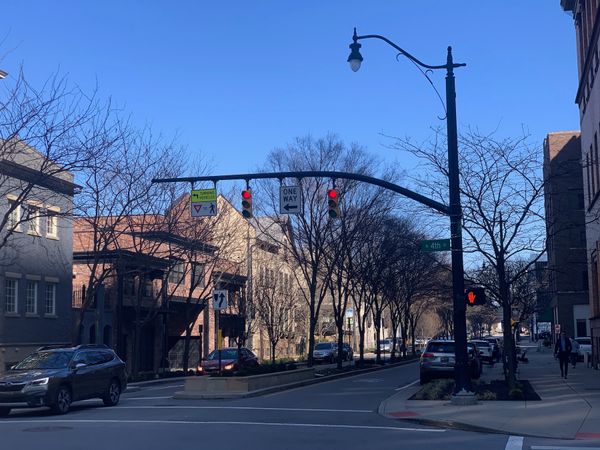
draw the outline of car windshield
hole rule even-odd
[[[237,359],[237,350],[235,349],[223,349],[225,350],[221,350],[221,359]],[[210,360],[218,360],[219,358],[219,350],[215,350],[208,355],[207,359]]]
[[[333,346],[333,344],[329,343],[320,343],[316,345],[315,349],[318,350],[322,350],[331,349]]]
[[[455,346],[454,342],[430,342],[427,346],[427,352],[438,353],[455,353]]]
[[[61,369],[67,367],[73,355],[73,351],[56,351],[52,352],[39,352],[31,355],[15,366],[15,370],[44,369]]]

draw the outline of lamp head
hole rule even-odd
[[[8,73],[0,69],[0,79],[5,79],[8,74]]]
[[[356,32],[356,28],[354,28],[353,43],[348,47],[352,50],[347,60],[349,63],[351,68],[354,72],[358,71],[361,65],[363,58],[359,50],[361,48],[361,44],[358,43],[358,37]]]

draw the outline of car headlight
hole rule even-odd
[[[234,364],[232,363],[225,365],[223,369],[226,370],[230,370],[234,369]]]
[[[36,386],[44,386],[48,384],[49,380],[48,376],[44,378],[42,378],[34,380],[29,383],[29,385]]]

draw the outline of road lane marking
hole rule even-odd
[[[186,386],[184,384],[180,384],[178,385],[172,385],[156,388],[147,388],[141,387],[141,389],[139,390],[146,391],[161,390],[175,388],[182,387]]]
[[[519,436],[510,436],[508,440],[506,445],[505,450],[522,450],[524,438]]]
[[[324,424],[302,423],[255,422],[217,421],[188,421],[176,420],[172,421],[164,420],[97,420],[75,419],[71,420],[65,419],[54,419],[52,420],[8,420],[0,421],[0,426],[4,424],[12,424],[59,423],[75,424],[73,423],[90,424],[144,424],[157,425],[162,424],[169,425],[173,424],[190,425],[236,425],[286,427],[327,428],[351,429],[400,431],[421,432],[425,432],[429,433],[434,432],[442,433],[447,431],[445,429],[427,428],[416,428],[381,426],[347,425],[339,424]]]
[[[356,410],[334,409],[324,409],[302,408],[287,408],[265,407],[245,407],[241,406],[237,407],[215,406],[210,406],[168,405],[161,406],[159,405],[150,405],[146,406],[118,406],[119,409],[196,409],[203,410],[201,409],[210,410],[251,410],[274,411],[303,412],[324,412],[331,413],[329,412],[342,413],[376,413],[372,410]]]
[[[416,380],[412,382],[411,383],[401,387],[395,389],[395,391],[399,391],[405,389],[414,385],[420,381],[421,380]]]

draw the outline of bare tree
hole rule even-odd
[[[543,181],[541,175],[542,152],[529,146],[526,137],[497,139],[492,135],[485,135],[471,130],[460,138],[461,197],[463,208],[463,230],[465,234],[465,252],[477,254],[493,268],[498,285],[498,301],[503,310],[504,348],[508,358],[507,382],[512,389],[515,383],[515,366],[514,361],[515,347],[511,331],[511,315],[514,299],[510,294],[510,287],[526,273],[541,256],[545,249],[545,228],[543,208]],[[448,191],[447,155],[444,136],[437,133],[431,145],[422,147],[407,140],[398,140],[396,147],[407,151],[424,160],[429,169],[427,176],[416,180],[423,193],[429,193],[443,201]],[[512,272],[507,269],[511,261],[525,259],[529,262],[519,270]]]

